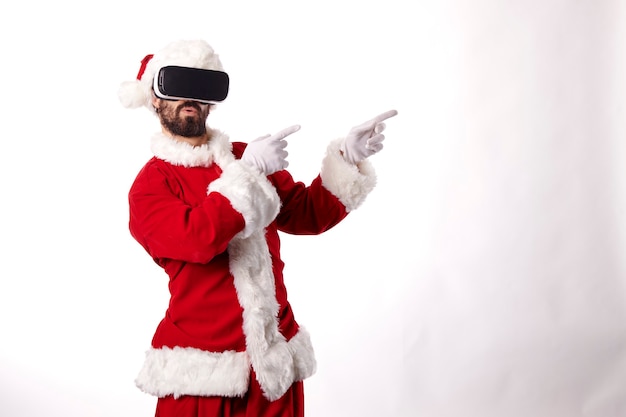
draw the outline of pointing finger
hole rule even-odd
[[[390,110],[375,117],[365,122],[360,125],[354,127],[353,129],[357,132],[365,133],[366,132],[375,129],[377,125],[382,124],[383,121],[388,119],[398,114],[397,110]],[[384,123],[381,129],[384,129]],[[380,133],[379,131],[375,133]]]
[[[388,111],[383,113],[377,116],[371,120],[372,122],[379,123],[392,117],[396,116],[399,113],[395,110],[390,110]]]
[[[281,140],[294,133],[300,130],[301,126],[299,125],[294,125],[284,129],[273,135],[273,139],[277,140]]]

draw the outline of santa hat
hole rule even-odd
[[[151,101],[152,93],[153,78],[162,67],[172,65],[219,71],[224,71],[219,57],[208,43],[202,40],[183,40],[173,42],[154,54],[149,54],[142,60],[139,71],[135,80],[122,82],[118,91],[118,96],[122,105],[127,108],[137,108],[143,106],[154,112]]]

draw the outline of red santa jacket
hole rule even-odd
[[[355,166],[344,161],[339,152],[339,141],[332,142],[323,161],[320,175],[308,186],[294,180],[286,170],[266,177],[239,159],[246,145],[241,143],[231,144],[225,134],[212,129],[210,143],[196,148],[158,133],[152,139],[153,158],[140,171],[129,192],[130,216],[129,226],[132,235],[169,276],[170,302],[165,316],[157,328],[136,383],[145,392],[161,397],[169,395],[240,396],[246,393],[252,366],[266,397],[271,400],[281,397],[293,382],[309,377],[315,370],[315,358],[308,333],[294,319],[283,280],[278,231],[295,234],[318,234],[330,229],[361,204],[375,184],[375,174],[368,161]]]

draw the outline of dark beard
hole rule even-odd
[[[173,135],[185,137],[198,137],[204,135],[206,132],[206,125],[204,120],[200,117],[189,116],[183,117],[180,116],[180,112],[183,107],[189,106],[194,108],[198,111],[198,115],[201,115],[201,110],[198,104],[194,102],[185,102],[176,107],[174,107],[168,104],[162,107],[159,115],[162,123],[168,131],[170,131]]]

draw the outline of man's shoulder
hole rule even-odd
[[[136,176],[134,183],[140,182],[150,178],[154,178],[156,176],[164,176],[167,170],[167,166],[171,164],[156,157],[152,157],[147,161],[139,171]]]

